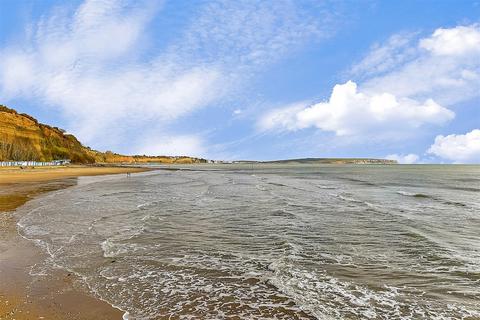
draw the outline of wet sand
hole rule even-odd
[[[18,320],[37,319],[122,319],[123,312],[89,295],[88,291],[76,277],[63,270],[58,270],[42,274],[42,262],[48,257],[31,242],[24,239],[18,235],[16,227],[17,219],[13,213],[15,209],[30,199],[43,193],[60,189],[75,185],[77,181],[76,177],[87,175],[98,175],[145,171],[145,169],[137,168],[109,167],[92,167],[75,166],[71,167],[22,169],[14,168],[0,168],[0,319],[14,319]]]

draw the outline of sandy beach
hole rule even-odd
[[[45,258],[44,254],[32,243],[19,236],[16,229],[17,217],[13,213],[15,209],[34,197],[44,193],[75,185],[77,177],[99,175],[142,172],[147,170],[140,168],[108,167],[69,166],[65,167],[31,168],[26,169],[14,168],[0,168],[0,319],[15,319],[19,320],[34,319],[122,319],[123,312],[89,295],[87,288],[82,287],[81,283],[71,274],[62,270],[39,276],[42,272],[41,263]]]
[[[20,169],[21,168],[1,167],[0,170],[0,185],[5,184],[30,182],[49,181],[60,179],[84,176],[90,176],[125,173],[129,172],[131,173],[147,171],[149,169],[134,167],[123,167],[117,166],[113,167],[101,166],[82,166],[41,167]]]

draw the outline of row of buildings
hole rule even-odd
[[[64,159],[60,160],[55,160],[47,162],[29,161],[0,161],[0,167],[30,167],[51,166],[56,166],[67,165],[71,163],[72,162],[68,159]]]

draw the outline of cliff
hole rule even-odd
[[[34,118],[26,114],[20,114],[14,110],[0,104],[0,161],[48,161],[62,159],[69,159],[74,163],[86,164],[91,163],[160,163],[171,164],[176,163],[181,164],[206,163],[208,160],[184,156],[155,156],[137,155],[131,156],[114,153],[110,151],[104,152],[93,150],[81,144],[76,137],[59,128],[40,123]]]
[[[97,163],[136,163],[140,164],[145,163],[177,164],[185,164],[204,163],[209,162],[205,159],[186,156],[158,156],[136,155],[123,155],[111,152],[111,151],[104,152],[100,152],[92,150],[91,149],[91,153]]]
[[[36,119],[26,114],[21,114],[0,104],[0,161],[12,160],[15,161],[49,161],[59,159],[70,159],[74,162],[79,163],[93,163],[95,160],[87,151],[85,147],[72,135],[65,133],[62,129],[39,123]]]

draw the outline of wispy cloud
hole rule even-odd
[[[415,59],[417,51],[413,44],[416,34],[414,33],[400,33],[392,36],[383,44],[374,44],[367,55],[359,62],[354,64],[349,71],[349,76],[361,79],[371,78],[393,70],[403,65],[408,61]]]
[[[97,141],[101,138],[105,145],[121,145],[127,133],[140,137],[145,121],[152,127],[148,132],[176,141],[167,128],[177,119],[201,108],[214,105],[224,98],[246,78],[287,53],[304,41],[322,34],[314,21],[298,9],[293,1],[264,2],[260,1],[214,1],[206,4],[191,21],[185,30],[174,30],[178,35],[173,42],[154,52],[146,50],[150,35],[149,24],[161,10],[163,4],[158,1],[87,0],[73,12],[56,10],[41,20],[33,23],[27,34],[25,41],[14,43],[0,50],[0,98],[4,101],[20,97],[41,103],[61,112],[68,120],[69,130],[78,135],[82,141],[102,147]],[[167,141],[140,148],[146,152],[167,153],[173,151]],[[191,150],[198,153],[201,137],[191,138],[194,133],[189,133]],[[189,153],[187,148],[181,153]]]
[[[152,10],[159,8],[161,4],[149,2],[138,5],[128,5],[121,1],[104,1],[90,0],[83,3],[72,15],[56,14],[45,18],[36,25],[35,32],[25,43],[14,45],[0,52],[0,85],[2,98],[27,97],[61,110],[70,121],[70,130],[78,134],[83,141],[90,143],[112,130],[116,135],[122,132],[121,125],[134,125],[147,119],[154,119],[164,121],[178,117],[213,100],[214,87],[220,76],[214,66],[197,65],[186,67],[158,56],[149,61],[141,62],[136,59],[136,48],[141,46],[140,42],[149,22],[153,17]]]
[[[459,26],[452,28],[440,28],[436,30],[428,37],[413,41],[411,45],[391,51],[390,58],[401,60],[407,56],[406,61],[387,69],[381,74],[367,80],[362,85],[364,90],[374,92],[388,92],[398,96],[404,96],[419,99],[431,98],[443,105],[450,106],[480,96],[480,24],[466,26]],[[375,69],[374,64],[370,68]]]
[[[193,23],[185,31],[181,47],[173,47],[174,51],[185,53],[190,57],[198,58],[198,52],[202,53],[200,60],[207,63],[222,64],[243,68],[269,64],[294,50],[305,41],[328,35],[329,31],[324,25],[320,25],[318,17],[314,17],[297,6],[295,1],[288,0],[268,1],[223,1],[213,1],[206,4],[194,19]]]

